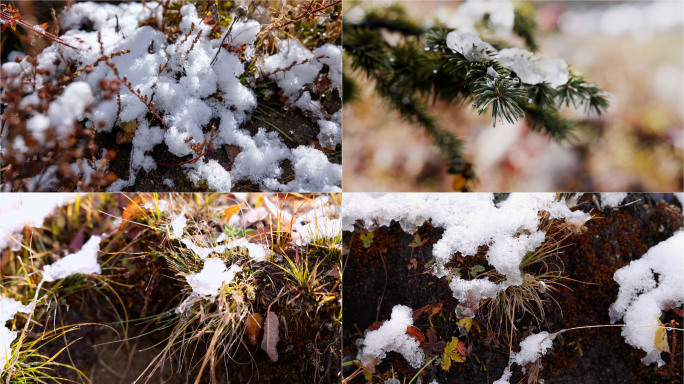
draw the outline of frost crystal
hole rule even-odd
[[[531,52],[524,49],[516,48],[507,48],[499,51],[497,58],[500,63],[505,67],[515,72],[522,82],[528,84],[538,84],[544,82],[548,83],[553,87],[557,87],[566,84],[569,78],[569,73],[567,69],[567,64],[563,59],[545,58],[538,58]]]
[[[391,318],[383,323],[377,330],[367,332],[364,339],[362,348],[357,357],[364,366],[368,366],[374,358],[384,359],[387,352],[393,351],[402,354],[412,367],[419,368],[424,363],[424,354],[418,341],[407,334],[407,327],[413,324],[412,309],[403,305],[395,305],[392,310]]]
[[[236,273],[242,270],[241,266],[233,265],[227,270],[223,261],[218,258],[207,258],[202,269],[199,273],[190,274],[185,277],[192,288],[194,292],[201,296],[207,296],[213,299],[217,296],[221,287],[226,284],[232,281]]]
[[[489,59],[488,51],[497,51],[494,47],[487,43],[482,41],[478,36],[472,33],[455,30],[448,34],[446,42],[448,47],[454,51],[460,53],[470,62],[477,61],[484,61]]]
[[[43,280],[47,282],[52,282],[69,276],[73,274],[101,274],[101,268],[97,261],[97,256],[100,249],[101,236],[92,236],[83,246],[79,252],[67,256],[50,265],[45,266],[43,270]]]
[[[647,365],[655,362],[660,366],[664,364],[660,356],[660,351],[654,344],[656,328],[658,321],[666,304],[671,303],[677,306],[684,304],[684,254],[684,231],[679,231],[671,237],[651,248],[641,258],[618,270],[614,275],[614,279],[620,286],[618,296],[615,302],[611,305],[609,313],[611,322],[614,323],[622,318],[627,326],[622,328],[622,334],[628,344],[644,350],[648,353],[641,361]]]

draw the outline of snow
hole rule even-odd
[[[627,197],[628,193],[600,193],[601,204],[602,208],[612,208],[616,207]]]
[[[282,184],[275,180],[282,175],[281,163],[286,160],[295,161],[300,155],[286,147],[277,133],[266,133],[261,127],[253,138],[247,130],[238,128],[248,120],[257,103],[255,94],[239,79],[245,73],[246,59],[253,58],[256,35],[262,30],[257,20],[236,21],[227,43],[245,48],[244,57],[219,46],[220,39],[209,39],[210,26],[201,21],[193,4],[187,4],[180,8],[180,27],[184,34],[171,43],[162,32],[141,23],[152,17],[160,20],[162,8],[157,2],[113,4],[84,2],[75,4],[60,16],[65,41],[79,48],[74,50],[55,43],[36,56],[37,67],[50,73],[36,75],[36,90],[41,88],[66,71],[68,63],[80,67],[95,63],[101,57],[98,31],[106,54],[126,49],[132,52],[113,57],[112,62],[140,95],[154,101],[154,110],[164,119],[165,127],[150,124],[147,118],[149,108],[122,84],[120,112],[115,98],[106,98],[100,87],[103,80],[110,81],[117,79],[110,67],[101,63],[66,87],[45,113],[35,112],[26,118],[28,131],[40,141],[46,141],[46,132],[53,128],[60,139],[73,134],[75,122],[85,119],[94,122],[99,132],[110,132],[116,123],[137,121],[130,162],[128,178],[122,176],[106,189],[112,193],[133,185],[140,172],[149,172],[158,166],[150,154],[156,145],[163,145],[175,156],[201,156],[190,144],[208,141],[211,137],[208,127],[212,120],[220,119],[212,145],[216,148],[226,145],[237,145],[242,149],[239,157],[228,171],[215,160],[202,160],[182,165],[185,176],[197,186],[221,192],[228,192],[236,182],[246,179],[259,184],[261,188],[278,190],[310,188],[306,192],[323,191],[316,187],[328,185],[323,180],[300,181],[309,177],[306,167],[296,183]],[[333,88],[341,88],[341,47],[328,44],[310,51],[291,38],[279,42],[279,53],[265,57],[262,73],[275,71],[271,76],[293,102],[325,67]],[[341,139],[339,116],[320,118],[322,145],[333,148]],[[34,67],[25,58],[19,63],[3,63],[3,72],[18,77],[33,74]],[[321,176],[338,181],[326,191],[341,190],[341,176],[337,178],[338,167],[324,167],[330,174]],[[40,101],[36,91],[25,96],[21,103],[38,105]],[[37,188],[49,188],[52,177],[28,184]],[[322,152],[310,147],[305,148],[324,156]],[[220,52],[215,63],[211,63],[220,47]]]
[[[522,82],[528,84],[537,84],[545,82],[554,87],[558,87],[567,83],[569,76],[569,72],[567,68],[567,64],[563,59],[557,58],[539,58],[531,52],[520,48],[505,48],[498,52],[497,59],[503,66],[515,72]]]
[[[678,231],[673,236],[649,249],[640,259],[633,261],[628,265],[615,272],[614,279],[620,286],[617,299],[611,306],[609,312],[611,323],[623,319],[626,326],[622,328],[622,335],[628,344],[644,350],[647,354],[641,361],[647,365],[656,362],[660,367],[664,362],[660,356],[660,351],[654,344],[656,328],[658,321],[666,304],[673,303],[677,306],[684,304],[684,251],[684,231]]]
[[[77,194],[55,193],[0,193],[0,199],[3,203],[0,207],[0,250],[3,250],[13,242],[12,236],[18,236],[18,233],[26,226],[36,227],[42,225],[44,220],[57,208],[67,203],[75,198]]]
[[[412,367],[418,368],[423,365],[425,356],[418,341],[407,334],[407,327],[413,324],[412,308],[402,305],[397,305],[392,308],[391,318],[383,323],[377,330],[367,332],[363,341],[363,345],[358,354],[357,358],[364,366],[368,366],[374,358],[383,359],[386,357],[386,353],[392,351],[400,353]]]
[[[580,211],[570,211],[565,200],[556,201],[554,193],[538,194],[511,194],[503,203],[495,204],[493,195],[484,193],[446,194],[365,194],[343,195],[343,230],[352,230],[356,220],[361,220],[363,225],[370,230],[378,226],[388,226],[392,220],[397,220],[405,231],[412,232],[426,221],[430,220],[434,226],[445,228],[442,238],[432,247],[435,260],[434,275],[444,278],[449,272],[445,265],[456,252],[465,257],[476,255],[481,244],[490,246],[486,256],[490,264],[501,274],[506,276],[506,280],[497,284],[485,278],[466,280],[454,275],[450,284],[454,297],[465,303],[470,293],[477,299],[492,297],[510,286],[523,284],[519,266],[526,253],[535,250],[544,240],[545,232],[538,229],[540,222],[539,211],[547,211],[552,218],[578,224],[587,221],[591,216]]]
[[[292,150],[293,162],[293,166],[295,173],[295,179],[286,185],[283,189],[293,191],[304,192],[309,191],[332,192],[342,192],[341,186],[342,176],[342,165],[330,163],[325,155],[320,151],[310,147],[304,146],[300,146]]]
[[[74,129],[74,123],[84,118],[85,109],[93,102],[94,98],[90,87],[87,83],[78,81],[69,84],[61,95],[51,103],[48,112],[51,124],[56,130],[60,137],[70,135]]]
[[[284,95],[289,98],[293,98],[300,93],[302,89],[305,85],[313,82],[322,68],[322,64],[314,58],[314,53],[305,48],[297,41],[293,39],[278,41],[278,54],[265,58],[265,71],[273,78],[277,81],[279,87],[284,91]]]
[[[11,345],[17,336],[17,331],[12,331],[6,327],[6,322],[12,319],[16,313],[20,312],[25,313],[30,313],[33,309],[32,305],[22,305],[21,302],[0,295],[0,375],[1,375],[10,358],[12,353]]]
[[[242,270],[241,266],[233,265],[227,270],[223,261],[218,258],[209,258],[205,260],[202,270],[198,273],[188,274],[186,280],[192,288],[194,292],[201,296],[215,298],[218,294],[221,287],[225,284],[231,283],[236,273]]]
[[[512,354],[511,361],[521,366],[522,366],[535,361],[546,353],[550,349],[552,348],[552,341],[555,335],[549,335],[548,332],[544,331],[539,333],[528,336],[520,343],[521,350],[519,352]]]
[[[447,35],[447,46],[454,51],[460,53],[470,62],[477,61],[484,61],[490,59],[488,51],[496,51],[494,47],[487,43],[482,41],[478,36],[472,33],[456,30],[454,30]]]
[[[101,268],[97,261],[97,256],[100,249],[101,236],[92,236],[83,246],[79,252],[67,256],[50,265],[45,266],[42,273],[44,282],[52,282],[64,278],[73,274],[101,274]]]
[[[172,234],[174,238],[178,239],[182,238],[184,229],[187,223],[187,219],[185,216],[185,210],[183,210],[180,215],[179,215],[173,219],[170,225],[171,226]]]
[[[230,173],[223,168],[217,160],[212,159],[206,162],[202,161],[197,162],[195,167],[188,172],[188,177],[198,188],[202,183],[206,182],[207,188],[213,191],[230,191],[232,186],[232,179]]]

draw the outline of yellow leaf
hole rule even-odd
[[[441,366],[443,370],[448,371],[451,365],[451,361],[458,362],[465,362],[465,356],[459,352],[459,348],[464,351],[466,346],[455,337],[452,337],[452,339],[445,348],[444,352],[444,356],[442,361]]]
[[[670,353],[669,344],[667,340],[667,332],[665,328],[657,328],[655,334],[655,346],[663,352]],[[658,325],[663,326],[659,319],[658,321]]]
[[[469,331],[472,326],[472,318],[470,318],[466,317],[458,321],[457,324],[460,328],[461,326],[465,327]]]

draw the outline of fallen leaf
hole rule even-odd
[[[423,333],[416,327],[412,326],[408,326],[407,328],[407,332],[409,336],[420,342],[424,342],[425,341],[425,337]]]
[[[270,359],[274,362],[278,361],[277,343],[279,342],[279,324],[277,316],[272,312],[268,311],[266,316],[266,320],[264,324],[264,336],[262,342],[261,347],[268,355]]]
[[[426,305],[418,309],[412,311],[412,317],[414,322],[417,321],[421,314],[429,308],[429,305]]]
[[[443,370],[448,371],[451,365],[451,361],[458,362],[465,362],[465,356],[459,352],[461,351],[465,351],[465,347],[464,343],[459,341],[457,337],[452,337],[452,339],[447,345],[444,350],[444,356],[442,361],[441,366]]]
[[[431,327],[427,329],[426,334],[429,343],[433,343],[437,342],[437,338],[435,330]]]
[[[443,306],[443,303],[439,302],[441,303],[434,304],[432,307],[431,305],[429,317],[431,317],[440,312]]]
[[[384,322],[382,321],[377,321],[372,324],[372,325],[368,327],[368,331],[373,331],[379,329],[380,327]]]
[[[331,269],[331,270],[327,272],[325,276],[328,276],[340,279],[342,278],[341,275],[340,269],[336,266]]]
[[[250,344],[255,345],[258,343],[259,339],[263,333],[263,317],[258,313],[251,313],[247,318],[245,322],[245,334]]]
[[[667,338],[667,330],[664,328],[657,328],[655,334],[655,339],[654,339],[656,347],[663,352],[670,353],[669,344]],[[658,321],[658,325],[663,326],[659,319]]]

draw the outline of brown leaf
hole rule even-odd
[[[252,345],[256,345],[260,338],[263,333],[263,317],[258,313],[251,313],[247,318],[245,322],[245,334],[248,340]]]
[[[276,346],[279,341],[279,324],[277,316],[272,312],[267,312],[266,320],[264,324],[264,335],[261,346],[262,350],[266,351],[270,359],[274,362],[278,362],[278,354]]]
[[[412,312],[413,322],[417,321],[420,316],[423,312],[429,308],[429,305],[426,305],[422,307],[413,311]]]
[[[427,329],[426,334],[429,343],[436,343],[437,341],[437,336],[435,330],[431,327]]]
[[[331,269],[331,270],[327,272],[325,276],[328,276],[333,277],[339,279],[341,279],[341,274],[340,269],[336,266]]]

